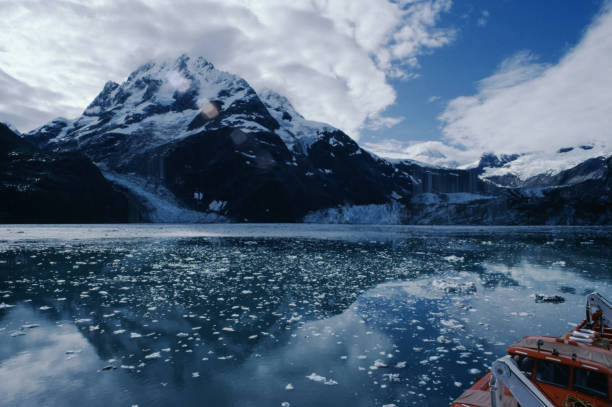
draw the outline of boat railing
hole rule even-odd
[[[508,389],[516,401],[522,406],[537,407],[555,407],[546,397],[521,371],[511,356],[507,355],[497,360],[493,363],[491,380],[490,384],[491,390],[491,407],[503,407],[504,387]]]
[[[600,316],[602,324],[600,324],[601,330],[603,335],[604,331],[604,325],[608,327],[612,327],[612,303],[600,294],[595,291],[587,296],[586,313],[587,324],[592,325],[599,321],[594,321],[594,315],[598,309],[600,312]]]

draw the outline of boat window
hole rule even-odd
[[[514,355],[513,357],[517,364],[519,368],[527,377],[531,378],[532,376],[533,369],[534,365],[534,359],[528,356],[518,355]]]
[[[545,383],[547,383],[562,387],[569,387],[570,368],[569,366],[545,360],[539,359],[537,363],[536,376],[536,380]]]
[[[608,381],[606,375],[595,371],[579,368],[575,368],[574,371],[573,388],[594,395],[606,398],[608,397]]]

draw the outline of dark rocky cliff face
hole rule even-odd
[[[409,204],[410,211],[405,223],[420,224],[479,224],[502,225],[608,225],[612,223],[612,157],[592,159],[566,171],[561,172],[553,177],[546,177],[547,184],[551,183],[550,178],[559,180],[557,184],[545,187],[523,188],[498,188],[490,192],[488,198],[476,197],[465,202],[454,202],[445,195],[432,195],[430,201],[415,199]]]
[[[0,223],[53,223],[124,222],[130,220],[130,210],[126,197],[115,190],[94,165],[83,155],[76,153],[67,153],[55,154],[44,152],[30,144],[14,133],[5,124],[0,124]]]
[[[119,170],[126,172],[131,172],[163,184],[188,208],[196,210],[206,210],[212,206],[221,205],[220,212],[234,219],[261,222],[279,221],[292,222],[301,220],[308,212],[348,203],[356,204],[385,203],[394,189],[399,187],[402,180],[392,178],[393,168],[366,153],[352,154],[360,148],[342,132],[325,136],[312,145],[308,155],[293,155],[277,135],[270,133],[244,133],[238,129],[224,128],[218,130],[206,131],[144,153],[136,157]],[[344,146],[333,147],[328,143],[330,136],[344,141]]]

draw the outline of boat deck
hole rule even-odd
[[[610,380],[612,373],[612,353],[610,349],[612,340],[612,330],[605,325],[600,313],[594,313],[591,325],[586,319],[561,337],[527,336],[510,346],[507,351],[513,358],[525,376],[556,406],[576,405],[566,402],[574,400],[588,404],[575,404],[595,407],[611,405],[612,395]],[[490,384],[492,374],[490,370],[485,376],[481,378],[452,403],[452,407],[492,407],[491,399],[492,395]],[[577,380],[578,375],[584,375],[583,371],[588,371],[591,376],[598,375],[608,381],[607,387],[598,394],[583,388]],[[545,380],[542,372],[536,368],[537,361],[543,368],[550,366],[564,366],[567,371],[566,385],[561,385]],[[515,407],[519,404],[505,386],[501,407]],[[523,362],[524,358],[529,360],[527,368]]]

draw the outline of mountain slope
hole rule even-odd
[[[130,206],[126,197],[114,189],[109,182],[105,180],[98,169],[85,157],[77,153],[66,153],[56,154],[43,152],[20,137],[0,122],[0,223],[19,223],[23,222],[50,223],[95,222],[125,222],[130,220]]]

